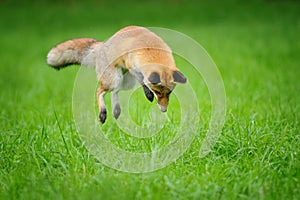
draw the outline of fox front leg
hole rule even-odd
[[[111,93],[112,100],[113,116],[116,118],[114,119],[118,119],[118,118],[120,115],[121,111],[119,102],[118,97],[118,93],[114,91]]]
[[[145,94],[147,98],[150,102],[152,102],[154,98],[154,95],[152,91],[144,84],[142,84],[144,91]]]
[[[106,91],[101,87],[97,89],[97,94],[96,92],[97,97],[99,112],[99,121],[103,124],[105,121],[107,116],[107,112],[104,100],[104,96],[106,93]]]
[[[130,72],[138,81],[142,86],[146,97],[150,102],[152,102],[154,98],[154,94],[153,93],[146,85],[143,80],[144,78],[143,74],[139,71],[135,70],[130,70]]]

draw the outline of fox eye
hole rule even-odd
[[[162,95],[162,93],[158,91],[156,91],[154,92],[158,95]]]
[[[153,92],[157,95],[161,96],[162,94],[163,93],[158,90],[154,89]]]

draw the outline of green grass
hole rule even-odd
[[[256,1],[243,3],[238,1],[219,2],[173,1],[147,2],[131,1],[120,3],[114,1],[98,3],[93,1],[66,1],[40,1],[0,2],[0,75],[0,199],[300,199],[300,140],[299,117],[300,87],[299,83],[300,71],[299,65],[300,45],[300,3],[295,1]],[[178,30],[192,37],[205,47],[216,63],[222,75],[226,89],[227,99],[227,112],[225,125],[218,141],[209,155],[200,159],[198,153],[210,115],[210,99],[204,83],[200,81],[198,95],[201,111],[199,132],[187,152],[176,161],[165,168],[152,173],[140,174],[129,174],[110,169],[102,164],[88,152],[77,134],[72,112],[72,90],[78,67],[74,66],[57,72],[46,65],[45,58],[48,50],[56,43],[73,37],[93,37],[99,39],[106,39],[119,28],[132,24],[146,26],[158,26]],[[111,121],[105,127],[112,131],[108,136],[117,144],[123,145],[125,139],[117,129],[109,126]],[[142,105],[140,110],[133,110],[136,116],[143,113]],[[189,73],[186,77],[192,77],[194,73]],[[182,59],[177,62],[184,64]]]

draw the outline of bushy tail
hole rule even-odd
[[[48,55],[47,56],[47,63],[51,66],[56,69],[58,69],[74,64],[84,64],[83,61],[87,56],[93,50],[95,46],[96,46],[102,43],[94,39],[90,38],[80,38],[76,39],[68,40],[57,45],[49,51]]]

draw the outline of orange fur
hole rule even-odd
[[[47,56],[47,63],[57,69],[64,67],[71,64],[79,64],[96,68],[97,77],[100,83],[100,86],[97,91],[97,97],[99,109],[99,119],[103,124],[106,119],[106,109],[103,97],[107,91],[111,91],[113,103],[113,113],[115,118],[118,118],[120,111],[117,94],[119,90],[129,89],[133,86],[136,79],[143,87],[147,98],[152,101],[155,94],[160,110],[166,112],[170,94],[175,87],[176,83],[185,83],[186,79],[179,71],[175,64],[171,49],[168,46],[162,39],[152,32],[145,28],[136,26],[128,26],[116,32],[113,36],[103,43],[91,38],[82,38],[69,40],[60,44],[51,49]]]

